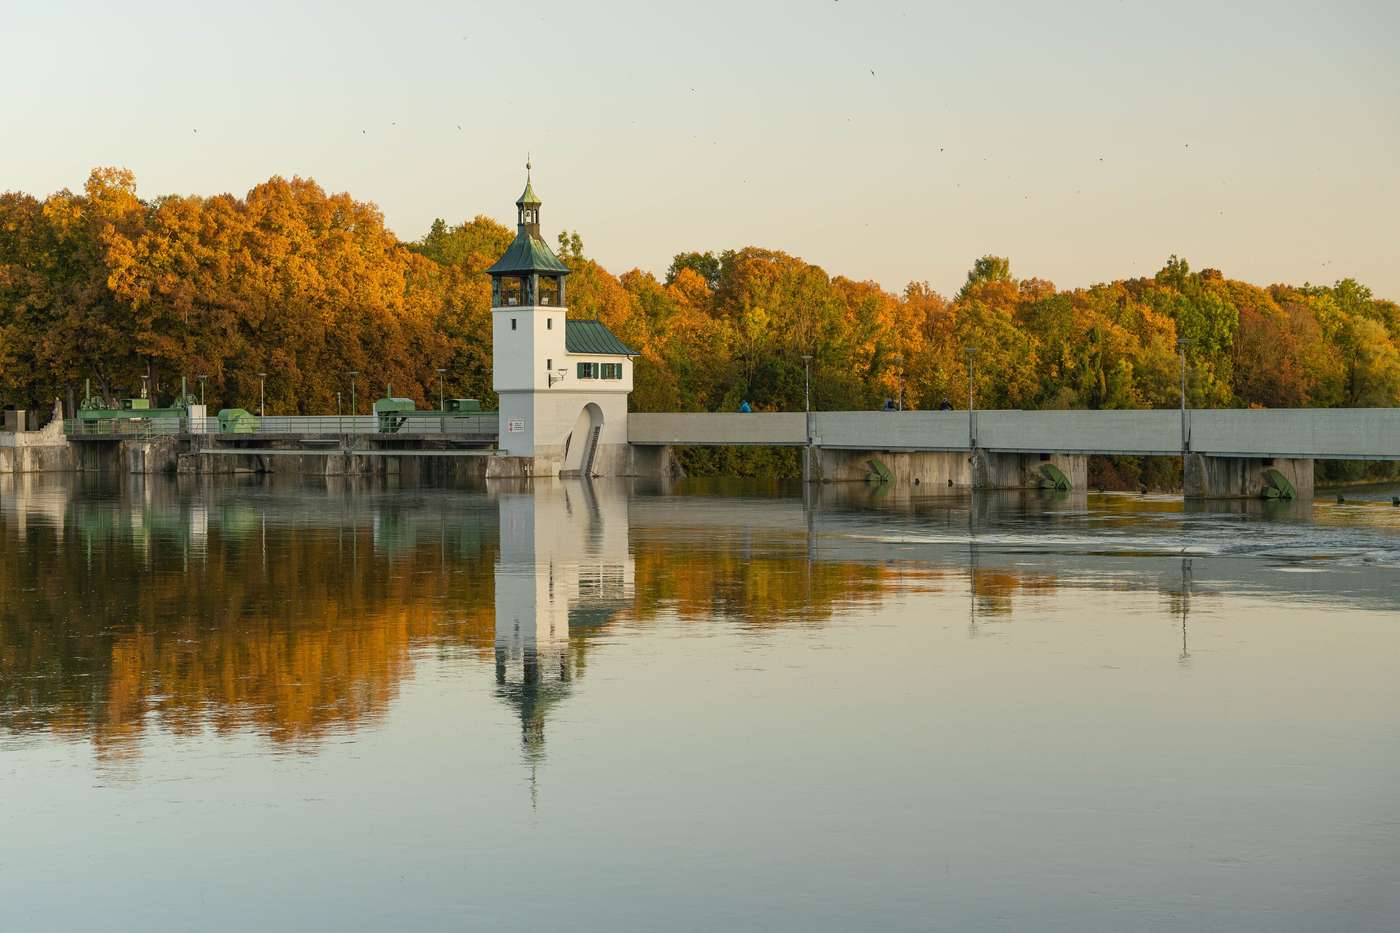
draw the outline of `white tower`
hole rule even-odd
[[[492,280],[493,332],[493,387],[499,396],[500,450],[515,462],[509,466],[498,465],[494,475],[615,475],[628,472],[629,459],[626,438],[627,394],[632,390],[634,353],[598,321],[567,320],[565,308],[567,268],[553,253],[540,235],[539,214],[541,202],[533,191],[527,163],[527,184],[518,201],[518,234],[503,256],[487,270]]]

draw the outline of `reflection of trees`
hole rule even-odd
[[[1009,615],[1013,612],[1014,598],[1017,594],[1032,596],[1053,594],[1057,587],[1056,577],[1049,573],[1031,573],[1002,568],[988,568],[974,567],[969,570],[972,583],[972,590],[979,612],[995,615]]]
[[[805,539],[788,533],[748,531],[741,542],[716,536],[714,528],[667,527],[662,535],[648,535],[646,528],[633,529],[636,590],[634,616],[644,620],[669,609],[684,619],[722,617],[759,625],[825,621],[842,609],[877,604],[896,583],[912,584],[941,577],[941,572],[907,563],[875,563],[808,560]]]
[[[0,724],[12,729],[90,734],[103,750],[119,755],[152,720],[176,734],[251,728],[281,743],[315,739],[334,727],[372,720],[383,713],[410,667],[412,648],[425,643],[461,648],[489,657],[494,638],[495,527],[443,561],[444,534],[396,535],[392,560],[375,547],[370,523],[288,528],[255,509],[234,509],[239,518],[227,531],[213,522],[196,554],[182,525],[163,509],[149,522],[134,504],[128,514],[109,505],[62,529],[30,525],[20,547],[7,529],[10,546],[0,549],[0,592],[24,595],[6,600],[0,612]],[[453,518],[459,536],[463,519]]]
[[[13,499],[0,519],[0,727],[91,737],[105,757],[128,754],[151,726],[179,735],[252,730],[278,743],[302,744],[382,717],[411,669],[415,650],[427,646],[492,659],[496,649],[497,505],[488,496],[433,495],[404,489],[379,498],[345,490],[281,491],[264,488],[225,488],[213,494],[175,484],[148,484],[137,492],[106,488],[23,514],[23,532]],[[547,714],[585,673],[593,636],[622,619],[648,620],[669,612],[685,619],[721,618],[755,626],[821,623],[844,611],[877,605],[893,593],[939,592],[964,572],[956,563],[938,569],[923,561],[822,557],[799,531],[669,524],[631,528],[634,584],[610,564],[581,567],[570,601],[567,644],[530,658],[524,670],[497,679],[497,695],[518,713],[527,755],[539,756]],[[1048,575],[978,567],[972,589],[983,612],[1008,612],[1015,594],[1042,593],[1055,585]]]

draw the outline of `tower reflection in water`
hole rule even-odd
[[[498,491],[500,545],[495,572],[495,674],[497,695],[516,710],[521,726],[521,742],[532,772],[543,756],[546,718],[552,708],[568,696],[576,675],[576,658],[571,649],[570,634],[581,635],[604,624],[630,605],[636,573],[629,546],[627,497],[600,495],[589,481],[536,480],[532,487]]]

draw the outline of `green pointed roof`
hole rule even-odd
[[[540,238],[522,229],[499,260],[485,271],[490,275],[538,272],[566,275],[571,271],[553,253],[549,246]]]
[[[538,211],[533,209],[530,216],[526,218],[526,208],[537,209],[542,203],[533,190],[530,175],[530,166],[527,161],[527,183],[524,191],[516,203],[520,211],[520,221],[517,226],[517,235],[503,255],[485,271],[490,275],[511,274],[542,273],[566,275],[571,271],[555,255],[539,234]]]

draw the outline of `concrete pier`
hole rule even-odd
[[[815,448],[811,451],[812,467],[809,478],[812,482],[835,483],[866,481],[873,471],[872,461],[877,461],[887,469],[891,477],[888,484],[899,487],[918,486],[931,489],[970,488],[973,483],[973,469],[967,452],[920,452]]]
[[[971,457],[974,488],[1011,490],[1054,486],[1056,472],[1068,481],[1070,489],[1082,491],[1088,486],[1088,456],[1083,454],[1071,454],[1055,452],[1043,453],[1012,453],[977,450]]]
[[[1002,453],[983,450],[971,451],[902,451],[813,448],[810,481],[829,483],[866,481],[879,463],[888,473],[890,486],[914,486],[929,489],[1032,489],[1054,484],[1044,467],[1052,464],[1068,481],[1071,489],[1084,490],[1087,485],[1087,456],[1055,453],[1040,454]]]
[[[1293,498],[1300,501],[1312,500],[1314,492],[1314,460],[1302,458],[1261,458],[1212,456],[1204,454],[1189,454],[1185,459],[1184,496],[1189,499],[1232,498],[1266,498],[1272,485],[1267,471],[1273,470],[1282,476],[1293,489]]]
[[[8,473],[65,472],[75,469],[74,451],[64,433],[61,405],[55,402],[54,417],[48,425],[37,431],[0,432],[0,474]]]

